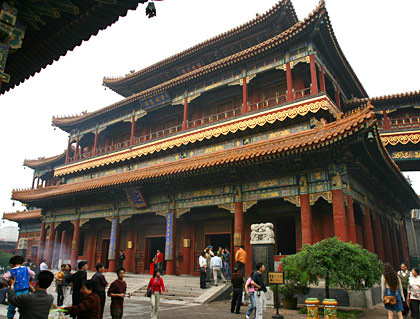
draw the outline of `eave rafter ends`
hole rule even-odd
[[[155,97],[171,88],[179,85],[211,72],[231,65],[237,63],[241,63],[245,60],[284,44],[285,42],[289,41],[295,37],[300,33],[308,29],[309,26],[313,26],[318,22],[322,20],[329,21],[323,1],[321,1],[317,8],[302,21],[298,22],[288,29],[273,37],[254,46],[217,61],[201,67],[195,70],[172,79],[148,89],[130,96],[120,101],[99,110],[78,116],[63,118],[53,118],[53,125],[64,127],[69,127],[80,124],[89,119],[99,116],[133,102],[140,102]],[[337,48],[338,53],[353,78],[359,85],[360,83],[346,60],[340,49],[333,33],[330,33],[331,40]],[[365,96],[364,88],[360,88],[364,96]]]
[[[76,193],[85,192],[108,187],[114,187],[125,184],[138,183],[144,180],[157,179],[172,176],[189,174],[195,171],[199,171],[234,165],[239,162],[250,163],[257,161],[287,156],[297,153],[320,149],[338,142],[349,136],[367,128],[374,126],[376,122],[373,113],[369,107],[362,110],[346,115],[334,122],[305,131],[236,147],[227,150],[219,151],[166,163],[153,165],[146,168],[141,168],[117,174],[100,177],[90,180],[32,190],[15,190],[12,195],[13,199],[25,202],[31,201],[48,200],[62,196],[72,196]]]
[[[258,126],[263,126],[267,124],[272,124],[277,121],[281,122],[299,116],[305,116],[309,113],[316,113],[322,109],[330,112],[336,118],[339,112],[327,96],[323,96],[303,102],[273,110],[268,111],[255,115],[250,115],[240,119],[234,119],[226,123],[220,124],[216,124],[210,127],[167,138],[157,142],[153,142],[126,150],[115,153],[79,163],[76,163],[56,168],[53,176],[61,176],[87,170],[133,159],[169,149],[186,145],[207,139],[216,138],[223,135],[231,134],[248,129],[252,129]]]

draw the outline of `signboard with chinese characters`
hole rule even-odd
[[[284,273],[282,272],[269,272],[268,275],[268,280],[269,284],[283,284],[284,282]]]
[[[165,259],[168,260],[173,260],[172,251],[172,247],[173,243],[172,239],[173,223],[173,219],[174,215],[173,212],[168,212],[167,215],[166,234],[165,253]]]
[[[135,207],[136,209],[147,208],[148,205],[147,204],[140,190],[141,189],[137,187],[133,187],[126,190],[126,194],[129,202],[130,202],[131,206]]]

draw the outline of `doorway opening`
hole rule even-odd
[[[156,252],[158,249],[163,253],[165,258],[165,237],[154,237],[150,238],[146,238],[146,248],[144,264],[145,262],[144,268],[146,273],[150,270],[150,264],[152,260],[156,254]],[[164,262],[163,268],[166,269],[165,265],[166,263]]]
[[[103,241],[102,239],[101,250],[101,263],[103,263],[104,264],[106,269],[110,268],[109,267],[109,263],[108,256],[110,240],[108,239],[104,239]]]
[[[206,246],[211,245],[214,247],[213,250],[215,253],[220,245],[223,249],[227,247],[230,251],[231,249],[231,235],[229,234],[212,234],[210,235],[206,235]]]
[[[281,253],[283,255],[290,255],[296,253],[296,229],[295,218],[292,216],[288,217],[283,217],[278,219],[277,226],[277,233],[278,253]]]

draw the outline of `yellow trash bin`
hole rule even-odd
[[[337,306],[338,302],[334,299],[325,299],[323,300],[324,310],[324,319],[337,319]]]
[[[307,318],[310,319],[319,319],[319,314],[318,310],[320,301],[316,298],[307,298],[305,301],[305,302],[307,309]]]

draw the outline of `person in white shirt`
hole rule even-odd
[[[40,271],[48,270],[48,266],[45,260],[42,260],[41,264],[40,262]]]
[[[205,284],[206,282],[207,264],[206,254],[204,251],[199,257],[200,276],[200,287],[201,289],[205,289],[207,288]]]
[[[219,285],[218,284],[218,276],[219,274],[223,281],[223,282],[227,282],[226,281],[221,269],[222,269],[223,265],[222,260],[218,255],[215,255],[215,256],[211,258],[210,267],[212,269],[215,286]]]
[[[405,263],[401,263],[400,268],[400,269],[397,273],[397,275],[399,278],[401,282],[405,299],[407,299],[408,294],[407,290],[408,288],[409,278],[411,277],[411,273],[408,269],[407,265]],[[403,316],[407,316],[409,311],[409,308],[406,302],[402,305],[404,306]]]
[[[412,276],[411,275],[409,279],[408,290],[408,296],[407,301],[410,305],[410,306],[412,313],[412,318],[417,319],[419,319],[419,315],[420,295],[420,279],[419,272],[418,268],[413,268],[411,272]]]

